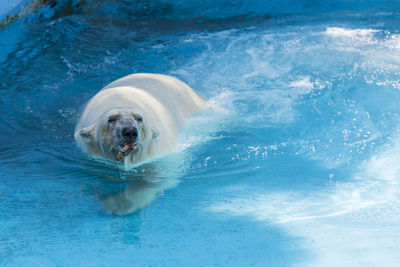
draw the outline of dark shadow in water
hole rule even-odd
[[[103,160],[91,160],[89,166],[86,164],[80,167],[86,169],[84,172],[101,179],[101,185],[89,190],[94,197],[102,202],[103,207],[109,214],[116,215],[125,215],[137,212],[139,210],[146,207],[166,190],[170,189],[178,185],[180,177],[184,171],[184,167],[179,159],[180,154],[173,154],[164,157],[158,158],[140,165],[127,171],[122,170],[123,166]]]

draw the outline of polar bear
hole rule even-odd
[[[109,84],[89,100],[76,127],[74,137],[80,147],[86,152],[93,156],[115,161],[123,160],[125,169],[132,168],[137,164],[156,156],[171,152],[176,149],[179,135],[186,119],[193,115],[204,107],[205,103],[203,99],[187,85],[178,79],[168,76],[159,74],[139,73],[126,76]]]

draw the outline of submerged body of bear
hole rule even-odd
[[[91,155],[112,160],[123,158],[125,168],[131,167],[137,163],[158,155],[175,151],[179,135],[186,119],[190,117],[204,107],[205,103],[189,86],[175,78],[169,76],[157,74],[143,74],[130,75],[115,81],[105,87],[89,101],[75,129],[75,138],[80,147]]]

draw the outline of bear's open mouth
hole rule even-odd
[[[135,146],[136,146],[136,142],[132,143],[126,144],[125,143],[122,149],[118,154],[116,160],[119,161],[124,158],[133,150],[134,150]]]

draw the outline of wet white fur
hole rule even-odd
[[[203,99],[196,94],[189,86],[175,78],[166,75],[141,73],[126,76],[111,83],[104,88],[89,100],[77,125],[75,131],[75,138],[79,146],[86,152],[94,156],[98,156],[112,160],[115,154],[112,154],[108,147],[102,145],[102,133],[97,126],[104,122],[107,116],[107,112],[111,110],[117,110],[121,112],[130,111],[139,114],[143,117],[143,123],[146,130],[141,138],[140,156],[127,156],[124,160],[125,168],[130,168],[139,162],[161,154],[172,152],[176,149],[180,132],[184,124],[185,120],[204,107],[205,103]],[[89,141],[81,136],[81,130],[91,128],[93,129],[91,141]]]

